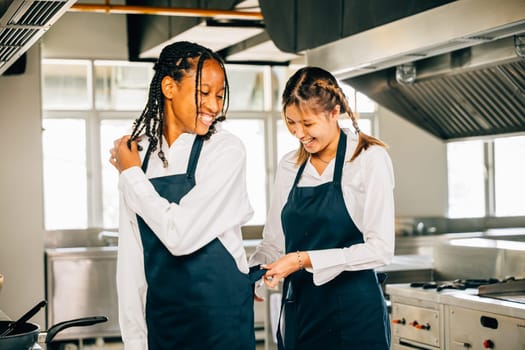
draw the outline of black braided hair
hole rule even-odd
[[[164,96],[162,92],[161,83],[165,76],[169,76],[179,82],[193,70],[196,70],[195,79],[196,88],[195,91],[196,119],[199,112],[198,92],[201,85],[202,69],[204,61],[211,59],[217,61],[224,72],[225,84],[224,101],[220,116],[216,118],[210,127],[207,134],[201,136],[207,140],[216,132],[215,126],[217,122],[225,120],[225,116],[228,108],[229,94],[229,86],[223,60],[218,54],[207,48],[195,43],[184,41],[180,41],[169,45],[164,48],[154,66],[155,73],[150,84],[148,100],[146,105],[140,116],[134,122],[130,142],[136,139],[144,133],[147,137],[152,145],[151,152],[155,151],[158,146],[158,156],[163,161],[165,168],[168,164],[162,149],[163,119]],[[196,63],[195,58],[199,58]]]

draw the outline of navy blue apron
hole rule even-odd
[[[141,217],[137,215],[144,253],[145,274],[148,285],[146,301],[146,320],[148,331],[148,350],[200,349],[237,350],[255,349],[253,304],[253,289],[247,274],[240,272],[234,259],[217,238],[198,250],[188,255],[180,256],[173,256],[147,225]],[[191,152],[186,173],[150,179],[157,192],[170,202],[177,203],[195,186],[195,171],[203,142],[202,137],[196,136]],[[146,173],[151,147],[149,147],[141,169]]]
[[[289,350],[296,349],[348,349],[389,350],[390,334],[388,314],[381,288],[373,269],[358,271],[345,271],[332,280],[320,286],[314,286],[313,275],[305,270],[299,270],[286,278],[283,287],[284,333],[278,332],[279,349]],[[286,253],[301,251],[348,247],[354,244],[363,243],[363,236],[349,215],[343,197],[341,182],[346,146],[346,135],[341,130],[337,150],[333,181],[313,187],[297,187],[308,159],[300,168],[281,214]]]

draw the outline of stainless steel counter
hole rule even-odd
[[[46,298],[48,302],[46,323],[47,328],[60,322],[82,317],[103,315],[109,318],[109,322],[89,327],[76,327],[67,329],[59,333],[55,339],[75,339],[105,337],[116,337],[120,336],[118,317],[116,285],[116,265],[117,247],[91,247],[89,248],[59,248],[46,250]]]
[[[433,257],[429,255],[396,255],[390,264],[376,269],[377,272],[385,272],[387,275],[386,284],[399,283],[406,283],[416,281],[429,281],[434,279],[434,266]]]
[[[99,314],[108,316],[110,321],[101,326],[72,328],[61,333],[58,338],[68,339],[119,336],[115,274],[116,273],[117,246],[99,247],[46,249],[46,296],[48,303],[47,327],[63,320]],[[516,263],[523,263],[523,251],[499,249],[504,245],[516,248],[525,244],[519,241],[525,240],[525,229],[504,229],[479,232],[418,236],[396,237],[396,255],[390,265],[377,269],[380,272],[386,272],[388,276],[386,281],[387,285],[393,284],[435,280],[443,276],[436,276],[436,270],[444,269],[453,273],[471,273],[470,269],[482,269],[487,275],[473,277],[503,277],[494,274],[487,266],[502,268],[507,263],[519,267]],[[256,322],[260,327],[265,321],[268,328],[270,320],[268,303],[255,303]],[[491,246],[490,250],[504,250],[496,255],[486,255],[487,251],[466,253],[464,249],[470,249],[468,245],[480,247],[481,243]],[[260,241],[254,234],[252,238],[245,240],[245,246],[248,257]],[[497,303],[485,305],[503,305]]]
[[[434,247],[434,263],[436,278],[440,280],[469,279],[495,278],[502,279],[511,276],[519,278],[525,276],[525,242],[519,241],[523,236],[515,235],[510,237],[516,240],[510,240],[508,236],[484,236],[465,237],[461,236],[451,237],[445,242]]]

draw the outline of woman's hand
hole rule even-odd
[[[136,166],[141,166],[141,162],[136,141],[130,142],[131,150],[128,146],[128,140],[130,140],[130,135],[127,135],[114,141],[114,147],[110,151],[111,155],[109,161],[120,173],[125,170],[131,167]]]
[[[285,278],[291,274],[303,268],[307,267],[311,267],[311,264],[309,256],[307,252],[292,252],[287,254],[275,261],[269,264],[260,266],[268,270],[263,277],[266,285],[270,288],[275,288],[281,280]]]

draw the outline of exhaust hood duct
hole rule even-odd
[[[525,34],[525,4],[523,0],[459,0],[346,37],[306,51],[307,64],[322,67],[381,105],[437,137],[446,140],[525,132],[525,60],[517,54],[515,42]],[[412,84],[402,84],[396,80],[396,67],[413,63],[417,73]]]
[[[472,46],[525,32],[525,6],[523,0],[459,0],[352,35],[306,51],[306,55],[308,64],[321,66],[335,74],[339,79],[343,79],[402,64]]]
[[[525,6],[523,0],[459,0],[420,13],[311,49],[306,52],[308,64],[319,65],[335,74],[338,78],[343,79],[437,55],[525,32]]]
[[[357,90],[363,93],[380,105],[392,111],[401,117],[441,139],[446,140],[525,132],[525,60],[518,57],[514,51],[513,37],[497,41],[414,62],[418,72],[413,84],[400,84],[396,79],[396,67],[393,67],[343,80]]]
[[[0,76],[35,43],[50,27],[54,23],[71,7],[75,0],[62,1],[58,0],[35,1],[27,0],[12,0],[10,1],[0,0]]]

